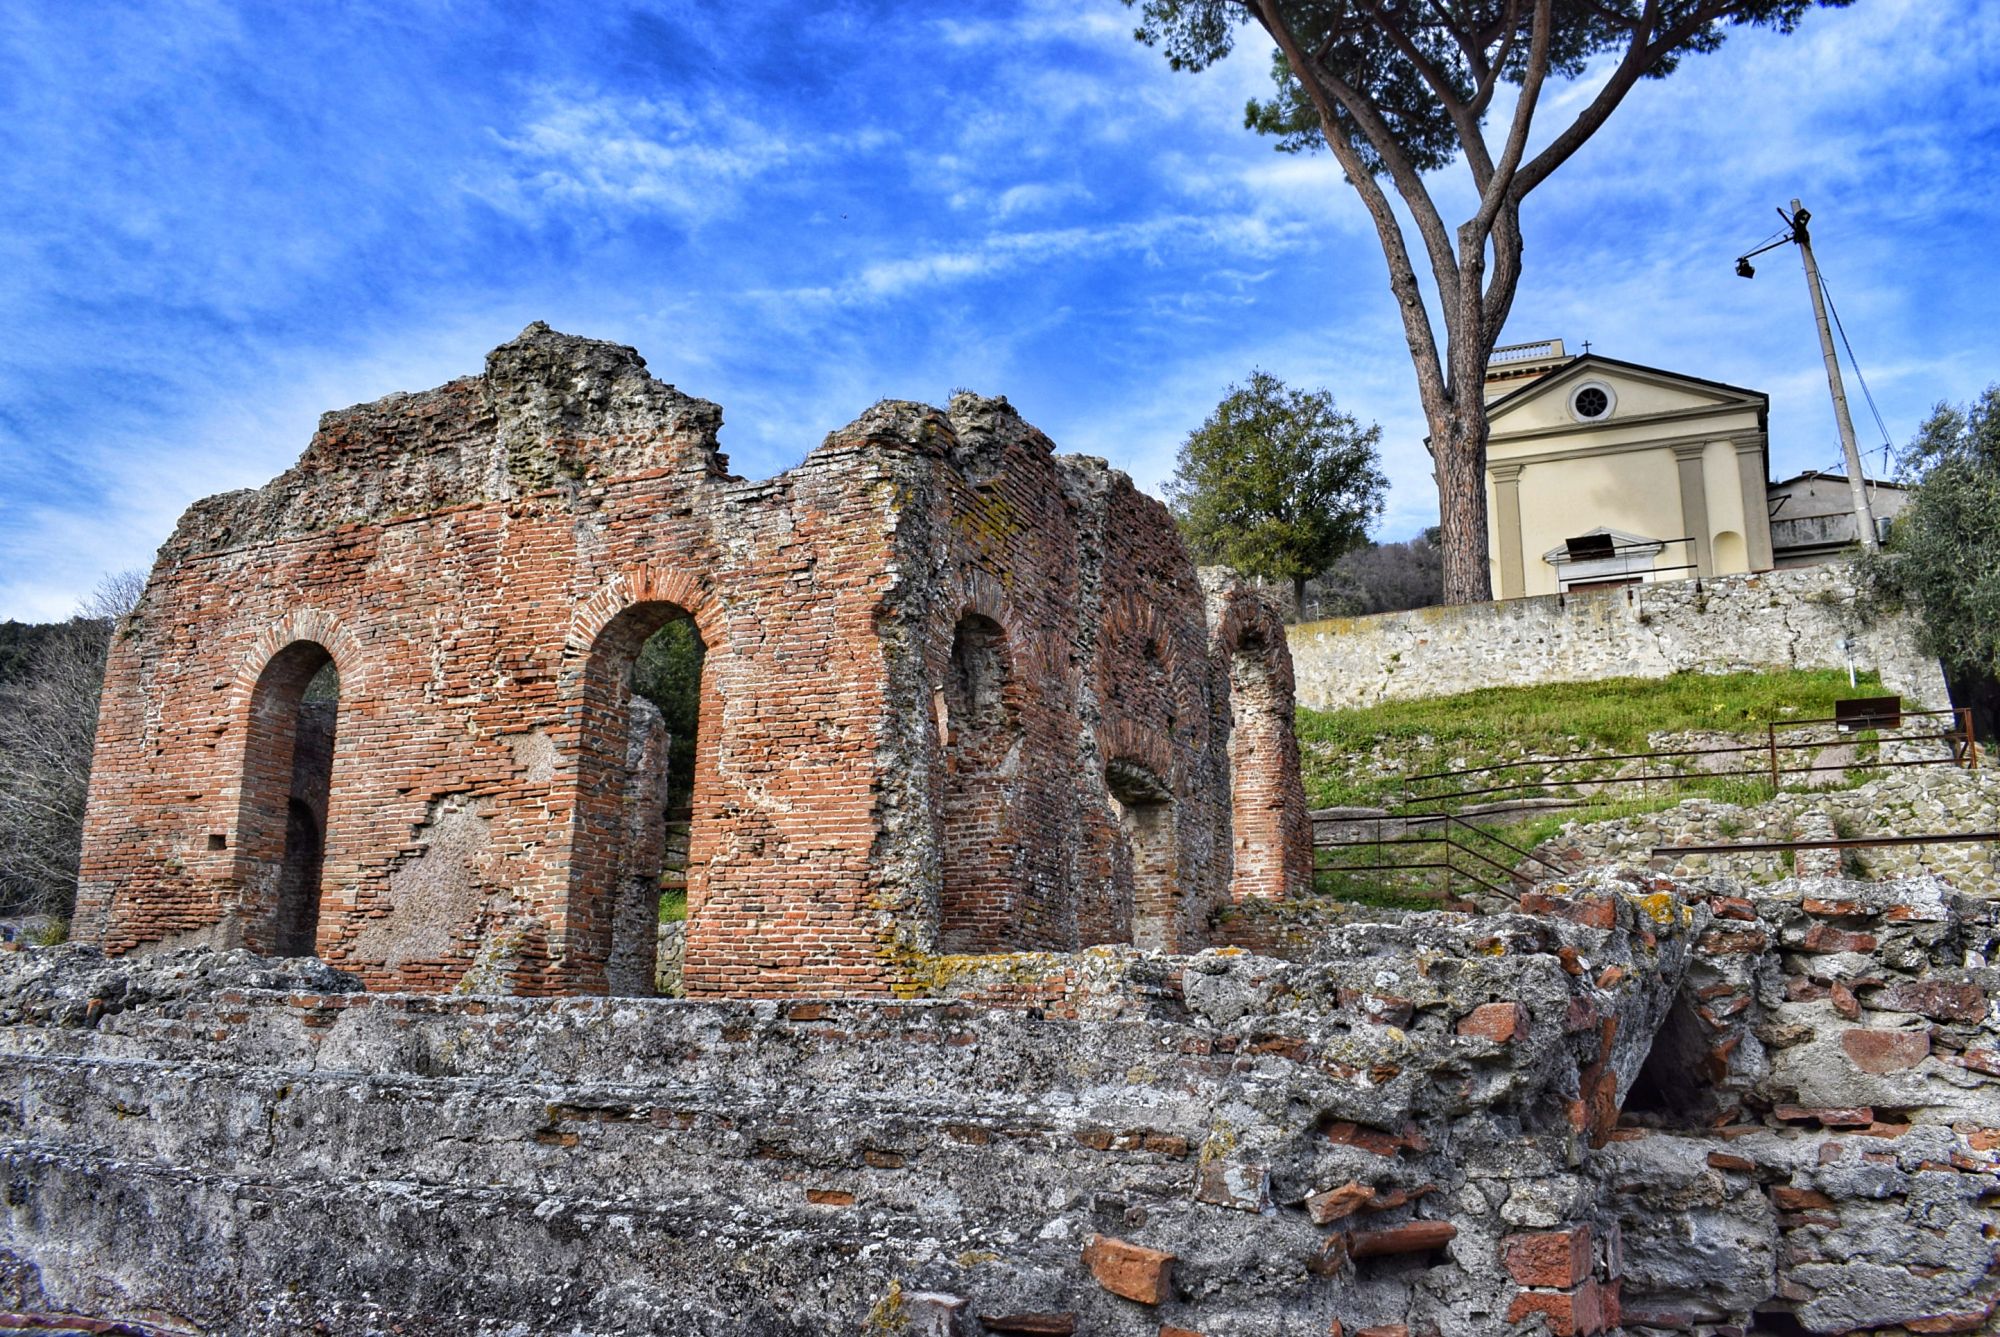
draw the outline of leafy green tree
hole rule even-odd
[[[1138,39],[1162,46],[1174,69],[1201,70],[1230,52],[1239,24],[1255,21],[1276,44],[1276,97],[1249,105],[1245,121],[1289,152],[1328,146],[1366,206],[1384,253],[1425,415],[1439,489],[1445,601],[1459,603],[1491,598],[1484,475],[1488,425],[1483,393],[1486,367],[1514,300],[1522,265],[1521,202],[1598,130],[1640,78],[1665,77],[1685,54],[1715,50],[1731,25],[1756,24],[1789,32],[1814,5],[1840,6],[1850,0],[1123,0],[1141,11]],[[1603,81],[1568,101],[1577,108],[1551,138],[1530,153],[1529,132],[1550,80],[1578,80],[1590,67]],[[1462,157],[1477,198],[1456,228],[1447,222],[1424,176]],[[1486,121],[1503,82],[1516,90],[1499,133],[1489,139]],[[1445,335],[1442,350],[1413,257],[1420,247]],[[1389,188],[1406,208],[1417,247],[1397,217]],[[1608,66],[1591,64],[1600,54],[1616,57]]]
[[[2000,385],[1993,385],[1967,409],[1941,403],[1921,427],[1905,458],[1904,471],[1917,484],[1906,507],[1891,524],[1887,553],[1863,565],[1876,597],[1914,607],[1926,649],[1937,655],[1954,675],[2000,675]]]
[[[1380,513],[1385,480],[1376,466],[1380,430],[1337,410],[1329,392],[1293,390],[1266,372],[1254,371],[1245,386],[1232,386],[1209,418],[1184,441],[1166,496],[1199,560],[1225,563],[1252,575],[1293,584],[1296,608],[1303,607],[1305,582],[1365,540],[1367,524]]]
[[[669,732],[667,806],[671,811],[688,807],[691,801],[699,709],[699,691],[705,647],[691,619],[683,617],[668,623],[646,641],[633,667],[633,689],[660,709]]]

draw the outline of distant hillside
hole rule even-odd
[[[8,620],[0,623],[0,685],[15,680],[25,673],[36,652],[42,644],[65,624],[61,623],[27,623]]]

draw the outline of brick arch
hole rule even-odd
[[[359,638],[337,615],[323,610],[296,609],[274,622],[257,635],[239,659],[232,677],[229,711],[232,721],[242,718],[268,665],[287,647],[301,641],[319,644],[331,657],[341,681],[341,699],[344,704],[352,694],[357,700],[365,693],[366,659]]]
[[[1288,646],[1285,627],[1276,610],[1261,597],[1240,589],[1225,595],[1222,613],[1211,634],[1211,652],[1219,664],[1226,666],[1230,658],[1242,650],[1246,641],[1263,646],[1268,667],[1287,695],[1295,692],[1294,670],[1289,651],[1281,655],[1274,652],[1278,646]]]
[[[1206,730],[1202,721],[1209,668],[1197,644],[1191,656],[1174,626],[1155,603],[1127,592],[1106,608],[1098,643],[1106,650],[1098,656],[1099,702],[1108,707],[1112,697],[1109,678],[1130,671],[1129,649],[1150,647],[1160,666],[1173,722],[1173,731],[1139,741],[1150,730],[1107,708],[1097,729],[1102,757],[1123,756],[1147,765],[1179,794],[1182,790],[1183,768],[1167,759],[1174,753],[1174,737],[1193,737],[1198,747]],[[1123,742],[1112,743],[1112,734]]]
[[[1024,886],[1016,762],[1024,742],[1029,691],[1021,641],[1000,583],[977,571],[958,574],[947,593],[950,621],[936,641],[943,652],[933,677],[932,713],[937,731],[938,783],[935,795],[940,859],[935,941],[946,952],[993,952],[1026,948],[1022,916]]]
[[[229,748],[222,760],[228,780],[221,791],[222,810],[228,814],[225,833],[228,891],[218,909],[226,940],[239,939],[256,950],[295,953],[307,950],[323,889],[304,891],[312,911],[299,926],[280,924],[280,915],[299,911],[283,902],[290,842],[287,823],[296,798],[293,785],[302,692],[319,664],[330,660],[341,680],[331,742],[337,756],[343,732],[368,689],[369,666],[359,638],[338,616],[325,610],[305,608],[291,611],[262,629],[238,658],[226,707]],[[334,799],[339,790],[322,768],[313,837],[318,849],[313,862],[321,870],[329,863],[344,812]]]
[[[706,579],[663,563],[642,563],[616,570],[572,612],[565,634],[558,680],[562,714],[559,773],[570,788],[568,876],[562,904],[549,924],[547,977],[520,981],[530,991],[651,993],[650,943],[657,912],[657,887],[647,891],[640,864],[657,870],[665,828],[643,814],[657,800],[658,719],[651,735],[634,734],[629,668],[646,638],[675,617],[661,611],[675,609],[692,620],[708,653],[701,676],[687,885],[690,941],[700,927],[714,838],[712,818],[722,719],[719,665],[726,655],[726,608]]]
[[[1101,639],[1108,645],[1141,645],[1150,643],[1156,647],[1170,682],[1178,684],[1183,666],[1181,652],[1171,624],[1155,603],[1128,591],[1106,608]]]
[[[952,611],[952,626],[956,625],[968,612],[985,617],[999,624],[1012,636],[1015,631],[1011,609],[1011,600],[1005,584],[982,567],[961,566],[953,570],[947,587],[942,593],[941,604]]]
[[[1185,778],[1180,772],[1175,749],[1156,731],[1130,720],[1100,720],[1094,731],[1101,760],[1106,766],[1122,763],[1138,767],[1152,775],[1174,792],[1180,792]]]
[[[615,570],[598,590],[575,607],[564,637],[563,657],[566,667],[587,658],[594,650],[603,631],[624,611],[638,604],[663,603],[679,607],[693,619],[705,645],[714,651],[724,633],[724,605],[707,581],[690,572],[662,563],[646,563]]]

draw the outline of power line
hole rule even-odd
[[[1849,362],[1854,368],[1856,377],[1882,437],[1882,453],[1884,460],[1884,472],[1888,470],[1892,449],[1886,424],[1868,387],[1863,373],[1840,318],[1822,271],[1819,276],[1819,282],[1835,327],[1846,350]]]

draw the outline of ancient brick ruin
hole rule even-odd
[[[87,943],[0,951],[0,1329],[254,1335],[1060,1337],[1772,1337],[1993,1332],[2000,1296],[2000,905],[1980,877],[1730,879],[1596,866],[1471,913],[1380,910],[1313,898],[1283,630],[1233,577],[1192,568],[1164,511],[1099,461],[1059,456],[1001,400],[879,405],[775,480],[731,479],[715,446],[720,412],[649,378],[632,350],[531,329],[470,380],[328,416],[301,465],[265,489],[205,501],[182,522],[111,654],[76,931]],[[704,643],[693,757],[688,999],[494,996],[645,993],[678,743],[631,676],[648,638],[686,618]]]
[[[886,401],[829,438],[793,471],[757,483],[730,476],[717,440],[721,410],[650,378],[635,351],[534,327],[490,355],[485,375],[327,415],[299,465],[266,487],[202,501],[183,518],[111,651],[74,931],[112,952],[203,944],[318,956],[382,989],[558,994],[650,991],[661,847],[662,724],[630,685],[645,640],[670,620],[691,619],[705,647],[694,770],[685,983],[692,996],[863,995],[907,991],[938,955],[1126,943],[1177,951],[1200,948],[1218,906],[1298,891],[1310,876],[1309,836],[1291,731],[1292,678],[1282,629],[1263,602],[1225,573],[1196,572],[1166,511],[1099,460],[1061,455],[1003,401],[958,395],[947,411]]]

